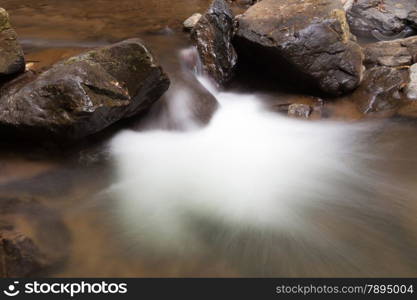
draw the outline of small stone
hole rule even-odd
[[[202,14],[198,13],[196,13],[184,21],[183,25],[185,30],[190,31],[193,29],[198,22],[202,16]]]
[[[312,112],[312,107],[308,105],[304,104],[291,104],[288,108],[288,116],[298,118],[303,118],[308,119],[310,116]]]

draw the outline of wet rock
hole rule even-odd
[[[383,41],[367,45],[364,49],[365,56],[365,60],[364,62],[367,67],[379,66],[396,67],[410,65],[417,62],[417,36],[404,39],[400,39],[392,41]]]
[[[248,9],[238,20],[238,28],[235,40],[235,46],[240,57],[255,64],[262,64],[272,75],[280,79],[290,77],[297,82],[303,81],[329,94],[336,95],[347,93],[355,89],[361,81],[363,69],[362,63],[363,55],[360,46],[353,41],[341,2],[321,0],[291,0],[287,1],[277,0],[263,0]]]
[[[409,82],[407,86],[406,92],[407,94],[407,98],[411,100],[417,100],[417,64],[413,64],[410,68],[410,78]]]
[[[214,0],[210,8],[201,18],[192,31],[192,36],[197,46],[204,70],[210,75],[219,86],[225,85],[232,79],[237,61],[237,56],[234,48],[231,42],[234,28],[233,14],[228,4],[223,0]]]
[[[416,4],[415,0],[355,0],[351,5],[347,12],[348,19],[352,32],[359,36],[376,38],[380,40],[387,40],[399,38],[403,38],[414,33],[413,27],[416,23],[415,15],[416,13]]]
[[[25,62],[24,55],[22,49],[17,41],[17,34],[12,28],[9,21],[9,17],[8,13],[4,9],[0,7],[0,78],[18,73],[25,71]]]
[[[12,230],[4,230],[0,232],[0,257],[2,258],[0,262],[0,277],[4,278],[7,277],[25,277],[42,269],[45,264],[45,258],[39,249],[32,240],[23,234]]]
[[[60,219],[57,212],[44,206],[38,201],[33,198],[1,196],[0,202],[0,277],[26,277],[38,274],[46,269],[64,261],[68,254],[69,242],[69,237],[67,229]]]
[[[200,13],[196,13],[184,21],[183,26],[186,31],[191,31],[195,26],[198,22],[202,16]]]
[[[290,104],[288,108],[288,116],[298,118],[303,118],[308,119],[310,116],[312,112],[312,107],[308,105],[304,104]]]
[[[71,58],[56,64],[43,73],[33,78],[26,75],[12,84],[9,84],[0,91],[0,131],[11,134],[20,134],[45,138],[73,139],[82,138],[95,133],[122,119],[137,115],[148,109],[168,88],[170,83],[168,78],[146,47],[137,39],[131,39],[110,46],[97,49]]]
[[[408,81],[408,70],[404,70],[386,67],[376,67],[366,71],[362,86],[356,90],[352,97],[358,104],[359,110],[366,114],[373,113],[386,113],[395,112],[395,109],[402,105],[402,100],[404,100],[404,89]]]

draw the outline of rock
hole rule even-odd
[[[415,0],[355,0],[351,5],[347,12],[348,19],[352,32],[358,36],[367,37],[373,37],[382,40],[399,38],[403,38],[413,33],[412,22],[415,26],[416,3]]]
[[[410,65],[417,62],[417,36],[404,39],[400,39],[392,41],[385,41],[369,44],[364,48],[365,58],[364,64],[368,67],[379,66],[396,67]]]
[[[50,267],[63,262],[66,258],[68,254],[69,245],[69,235],[67,229],[61,220],[57,212],[44,206],[39,201],[30,198],[8,197],[0,197],[0,278],[7,277],[26,277],[36,275]]]
[[[17,34],[12,28],[9,21],[9,17],[8,13],[4,9],[0,7],[0,78],[22,72],[25,70],[25,61],[23,51],[17,41]]]
[[[237,61],[237,56],[234,48],[231,42],[233,36],[234,26],[233,14],[228,4],[223,0],[214,0],[210,8],[201,18],[192,31],[192,36],[196,44],[202,62],[203,68],[214,81],[220,86],[227,84],[232,79]]]
[[[26,277],[41,270],[45,264],[45,258],[39,249],[31,239],[21,233],[11,230],[7,230],[5,231],[0,231],[0,257],[2,258],[0,262],[0,278],[11,277]]]
[[[131,39],[106,47],[91,51],[71,58],[54,65],[48,70],[38,76],[24,76],[9,84],[0,91],[0,130],[6,133],[21,134],[27,137],[31,135],[44,138],[64,138],[75,139],[82,138],[95,133],[122,119],[138,115],[146,110],[168,89],[170,81],[146,47],[137,39]]]
[[[361,87],[356,90],[352,97],[357,103],[360,110],[361,111],[366,114],[371,113],[388,113],[395,110],[402,104],[402,100],[404,100],[404,95],[403,91],[408,81],[408,70],[402,70],[386,67],[375,67],[365,72],[365,76]]]
[[[331,95],[340,95],[354,90],[360,83],[362,76],[363,68],[362,64],[363,56],[360,46],[353,41],[341,2],[322,0],[263,0],[248,9],[238,20],[238,28],[235,39],[235,46],[238,52],[240,59],[244,58],[253,64],[260,64],[274,76],[284,78],[290,77],[297,82],[303,81]]]
[[[198,22],[202,16],[200,13],[196,13],[184,21],[183,25],[185,30],[190,31],[193,29]]]
[[[417,100],[417,63],[415,64],[413,64],[410,68],[410,80],[407,86],[406,91],[407,98],[411,100]]]
[[[308,119],[310,116],[312,112],[312,107],[308,105],[304,104],[290,104],[288,108],[288,116],[298,118],[303,118]]]

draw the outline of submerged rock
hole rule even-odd
[[[298,118],[303,118],[308,119],[310,116],[312,112],[312,108],[310,105],[302,104],[290,104],[288,108],[288,116]]]
[[[278,78],[285,78],[289,76],[298,82],[302,81],[333,95],[340,95],[354,90],[360,83],[362,76],[363,68],[362,64],[363,56],[360,46],[352,40],[342,3],[337,1],[317,0],[263,0],[248,9],[238,20],[238,28],[234,42],[240,58],[243,57],[254,64],[262,63],[265,69]]]
[[[372,113],[388,113],[393,111],[402,105],[402,100],[404,100],[404,89],[408,81],[408,70],[400,70],[395,68],[383,67],[375,67],[365,72],[365,76],[362,84],[360,88],[358,88],[352,96],[358,104],[360,110],[365,114]]]
[[[23,277],[32,276],[38,274],[46,269],[64,261],[68,254],[69,244],[69,233],[56,211],[47,208],[34,199],[21,197],[0,197],[0,278],[5,277]]]
[[[410,65],[417,62],[417,36],[401,39],[390,41],[383,41],[367,45],[364,49],[365,57],[365,65],[368,67],[379,66],[396,67]]]
[[[0,81],[2,77],[11,75],[25,71],[25,61],[23,51],[21,47],[17,41],[17,35],[11,26],[9,21],[9,17],[8,13],[4,9],[0,7]]]
[[[234,17],[232,12],[225,0],[214,0],[210,8],[201,18],[192,31],[192,36],[197,46],[204,70],[210,75],[219,86],[225,85],[232,79],[237,61],[237,56],[234,48],[232,44]]]
[[[199,13],[196,13],[184,21],[183,25],[185,30],[190,31],[192,30],[201,18],[203,16]]]
[[[81,138],[95,133],[124,118],[132,117],[145,111],[168,89],[170,81],[147,48],[137,39],[131,39],[113,45],[88,52],[56,64],[46,71],[38,76],[25,76],[1,89],[0,108],[0,129],[7,133],[20,133],[48,138],[68,138],[72,139]]]
[[[357,0],[352,2],[347,12],[348,19],[353,33],[359,36],[368,37],[373,37],[382,40],[386,40],[406,37],[408,35],[413,34],[413,27],[416,28],[416,11],[417,9],[415,0]]]

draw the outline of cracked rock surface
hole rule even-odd
[[[353,33],[359,36],[372,37],[382,40],[401,38],[414,33],[417,28],[417,4],[415,0],[354,0],[347,12],[348,19]]]
[[[214,0],[209,9],[200,19],[192,31],[192,36],[196,44],[202,63],[204,69],[216,83],[220,86],[227,84],[233,77],[235,68],[237,61],[237,56],[234,48],[232,44],[232,40],[234,28],[233,14],[229,6],[225,0]]]
[[[417,36],[407,38],[403,39],[399,39],[391,41],[383,41],[375,43],[369,44],[366,46],[364,51],[365,55],[365,64],[367,67],[380,66],[394,67],[405,66],[410,65],[417,62]]]
[[[363,54],[359,45],[353,41],[346,18],[341,1],[315,0],[263,0],[248,9],[243,15],[238,18],[238,27],[235,39],[235,46],[239,55],[239,59],[244,59],[253,63],[261,64],[273,75],[291,77],[297,82],[306,82],[326,93],[333,95],[341,95],[352,91],[360,84],[363,70]]]
[[[2,87],[0,91],[0,131],[6,133],[30,135],[46,138],[52,137],[74,139],[82,138],[95,133],[124,118],[132,117],[146,110],[168,89],[170,82],[167,76],[141,41],[137,39],[131,39],[113,45],[88,52],[53,65],[50,69],[38,75],[27,73]]]

